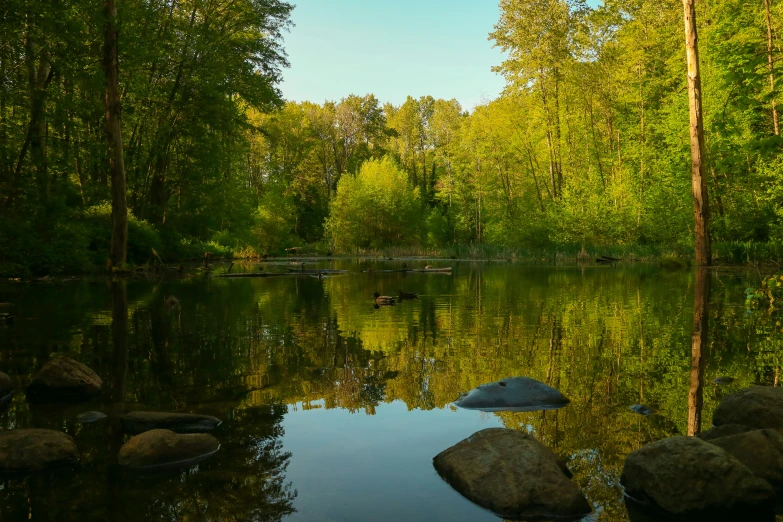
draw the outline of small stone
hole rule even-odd
[[[723,516],[728,513],[744,513],[758,510],[771,514],[774,509],[775,493],[767,482],[757,477],[743,464],[723,449],[694,437],[678,436],[657,441],[631,453],[626,460],[621,479],[627,495],[639,502],[653,505],[669,514],[689,520],[695,517]]]
[[[133,437],[121,447],[118,456],[118,464],[136,469],[152,469],[166,467],[174,467],[190,465],[207,457],[217,452],[220,446],[218,440],[207,434],[178,434],[169,430],[154,429]]]
[[[495,382],[484,384],[459,396],[453,403],[460,408],[490,412],[504,411],[523,412],[557,409],[566,406],[570,401],[556,389],[534,379],[526,377],[512,377]]]
[[[504,518],[516,520],[522,518],[580,518],[593,511],[581,491],[566,475],[562,461],[548,448],[526,433],[517,430],[498,428],[490,428],[479,432],[437,455],[433,461],[434,467],[441,477],[466,498]]]
[[[714,412],[713,419],[713,425],[718,426],[729,424],[737,424],[744,425],[758,429],[783,429],[783,387],[753,386],[725,396]]]
[[[36,471],[79,462],[79,451],[73,439],[64,433],[52,430],[38,429],[19,429],[13,430],[0,431],[0,473],[19,473]]]
[[[629,407],[634,412],[641,415],[647,416],[651,415],[656,411],[653,407],[645,405],[639,404],[635,404]]]
[[[732,377],[727,376],[723,376],[717,378],[712,381],[714,384],[721,385],[727,385],[732,383],[736,380]]]
[[[79,414],[76,418],[79,423],[92,423],[107,418],[106,414],[96,411],[90,411]]]
[[[34,397],[43,397],[56,400],[82,397],[97,394],[103,385],[99,376],[85,365],[67,357],[61,356],[56,356],[46,363],[38,374],[33,380],[28,388],[28,393]]]
[[[181,413],[136,411],[125,415],[121,417],[123,429],[126,433],[136,434],[155,429],[165,429],[180,433],[199,433],[209,431],[218,427],[222,423],[219,419],[212,416]]]

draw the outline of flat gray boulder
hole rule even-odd
[[[212,430],[219,426],[221,422],[218,418],[206,415],[166,412],[157,412],[137,411],[121,416],[122,429],[127,433],[136,434],[155,429],[164,429],[179,433],[200,433]]]
[[[220,446],[216,438],[207,434],[177,434],[170,430],[154,429],[133,437],[121,447],[118,456],[118,464],[138,470],[176,467],[190,465],[212,455],[217,452]]]
[[[526,433],[516,430],[500,428],[493,428],[480,431],[439,454],[433,460],[434,467],[441,477],[466,498],[506,519],[545,518],[575,519],[588,515],[592,510],[583,494],[564,472],[563,464],[551,450]]]
[[[79,461],[79,451],[73,439],[64,433],[51,430],[37,429],[0,430],[0,473],[21,473],[42,470],[75,463]]]
[[[461,395],[454,401],[455,405],[461,408],[489,412],[503,411],[522,412],[557,409],[567,405],[570,401],[556,389],[534,379],[526,377],[512,377],[479,386]]]
[[[708,517],[723,517],[728,513],[745,513],[762,511],[772,513],[776,497],[773,488],[725,450],[698,438],[678,436],[657,441],[631,453],[626,460],[621,479],[627,495],[639,502],[655,506],[670,515],[687,519]]]
[[[56,356],[47,362],[28,387],[28,393],[35,397],[41,397],[56,400],[87,396],[97,394],[102,386],[102,380],[95,372],[83,364],[70,358],[62,356]]]
[[[783,429],[783,387],[753,386],[725,396],[716,409],[713,418],[713,425],[718,426],[729,424],[738,424],[760,429]]]
[[[783,434],[775,430],[768,429],[764,430],[757,430],[713,439],[708,442],[725,450],[742,463],[756,475],[770,483],[776,491],[783,491]]]
[[[710,441],[719,438],[744,433],[755,430],[755,428],[743,425],[735,424],[726,424],[719,426],[714,426],[708,430],[696,435],[699,438],[706,441]]]

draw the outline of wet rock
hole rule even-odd
[[[0,372],[0,408],[6,405],[12,400],[15,389],[15,385],[12,379],[6,373]]]
[[[697,437],[703,440],[708,441],[722,437],[744,433],[751,431],[754,431],[754,428],[748,426],[736,424],[728,424],[720,426],[715,426],[704,432],[697,435]]]
[[[80,414],[76,416],[77,421],[81,423],[91,423],[99,421],[106,418],[106,414],[96,411],[89,411]]]
[[[98,394],[102,386],[102,381],[98,375],[85,365],[67,357],[59,356],[53,358],[45,364],[28,388],[28,394],[33,398],[56,400],[66,400]]]
[[[460,408],[490,412],[505,411],[523,412],[556,409],[566,405],[571,401],[555,389],[534,379],[526,377],[512,377],[495,382],[484,384],[459,396],[453,403]]]
[[[123,430],[127,433],[136,434],[155,429],[165,429],[180,433],[199,433],[209,431],[219,426],[221,422],[218,418],[212,416],[180,413],[136,411],[125,415],[121,417]]]
[[[531,518],[561,518],[570,519],[582,517],[590,513],[591,509],[583,494],[564,472],[562,463],[552,451],[529,435],[520,431],[500,428],[493,428],[480,431],[439,454],[433,460],[434,467],[442,478],[461,494],[470,500],[502,517],[510,519]]]
[[[783,388],[777,387],[753,386],[725,396],[716,409],[713,418],[713,425],[718,426],[729,424],[737,424],[744,425],[758,429],[783,429]]]
[[[73,439],[64,433],[51,430],[37,429],[0,430],[0,473],[19,473],[42,470],[50,468],[74,463],[79,460],[79,451]]]
[[[783,491],[783,435],[776,430],[758,430],[712,439],[710,443],[724,449],[748,468],[757,476],[769,482],[777,492]]]
[[[118,456],[118,464],[136,469],[155,469],[190,465],[211,455],[218,451],[220,445],[217,439],[207,434],[177,434],[172,431],[163,429],[154,429],[133,437],[121,447]]]
[[[629,407],[632,411],[641,415],[647,416],[651,415],[655,413],[655,408],[645,405],[639,404],[635,404]]]
[[[712,380],[713,383],[719,385],[727,385],[732,383],[736,380],[732,377],[727,376],[723,376]]]
[[[724,516],[731,513],[738,515],[748,512],[770,512],[774,510],[775,494],[771,486],[765,481],[755,476],[749,469],[723,449],[694,437],[682,437],[678,436],[655,442],[631,453],[626,460],[621,479],[627,494],[635,500],[662,510],[666,513],[687,519]]]

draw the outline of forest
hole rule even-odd
[[[608,0],[593,7],[580,0],[500,0],[500,18],[487,38],[506,54],[495,70],[507,83],[500,97],[473,108],[430,96],[410,97],[398,106],[361,92],[330,101],[288,102],[279,86],[287,61],[284,36],[296,19],[295,6],[280,0],[133,0],[117,3],[5,0],[0,18],[0,275],[100,271],[108,265],[142,264],[154,254],[168,261],[199,257],[205,252],[237,257],[280,254],[292,246],[320,255],[388,252],[451,255],[592,249],[688,254],[694,248],[688,84],[681,1]],[[703,112],[705,185],[710,195],[712,258],[743,262],[783,254],[783,161],[776,95],[776,66],[781,57],[783,6],[771,0],[697,2]],[[122,199],[127,206],[127,259],[112,258],[113,205]]]

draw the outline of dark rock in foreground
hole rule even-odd
[[[85,365],[67,357],[57,356],[46,363],[38,374],[33,380],[28,388],[28,393],[31,397],[36,398],[59,400],[78,398],[97,394],[102,386],[102,381],[98,375]]]
[[[590,513],[592,509],[579,489],[564,472],[563,465],[552,451],[529,435],[520,431],[500,428],[491,428],[479,432],[437,455],[432,462],[439,475],[466,498],[506,519],[542,518],[577,519]]]
[[[769,482],[777,492],[783,491],[783,436],[779,431],[766,429],[768,430],[759,430],[713,439],[708,442],[724,449],[749,469],[757,476]]]
[[[129,468],[140,469],[155,469],[190,465],[211,455],[219,450],[219,441],[209,434],[177,434],[170,430],[156,429],[135,436],[122,446],[118,455],[118,463]]]
[[[725,396],[716,409],[713,418],[713,425],[718,426],[729,424],[737,424],[749,426],[758,429],[783,429],[783,388],[777,387],[753,386]]]
[[[556,409],[567,405],[570,401],[557,390],[537,380],[526,377],[513,377],[482,385],[459,396],[454,402],[458,407],[489,412],[504,411],[513,411],[520,412]]]
[[[218,418],[212,416],[180,413],[135,411],[121,417],[123,430],[127,433],[136,434],[155,429],[164,429],[179,433],[199,433],[209,431],[219,426],[221,422]]]
[[[621,479],[627,494],[639,502],[656,507],[669,514],[689,520],[736,515],[738,521],[747,513],[770,513],[774,512],[775,494],[768,482],[755,476],[749,469],[723,449],[694,437],[682,437],[678,436],[655,442],[632,453],[627,458]]]
[[[78,448],[72,438],[64,433],[52,430],[38,429],[21,429],[15,430],[0,431],[0,473],[21,473],[33,471],[37,471],[78,462],[79,458]]]
[[[715,426],[704,432],[700,433],[697,437],[703,440],[708,441],[719,438],[754,431],[754,428],[748,426],[736,424],[727,424],[719,426]]]

